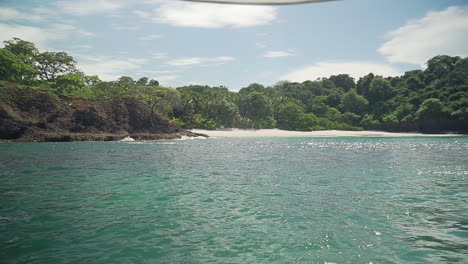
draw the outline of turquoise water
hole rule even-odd
[[[202,139],[171,141],[134,142],[0,143],[0,263],[468,263],[468,137],[443,138],[308,138]]]

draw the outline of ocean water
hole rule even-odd
[[[0,143],[0,263],[291,263],[468,263],[468,137],[426,138],[290,138],[206,139],[136,142],[7,143]]]

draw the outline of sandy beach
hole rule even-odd
[[[376,131],[343,131],[335,130],[313,131],[308,132],[296,131],[290,131],[275,129],[246,130],[242,129],[220,129],[214,130],[192,129],[191,132],[205,134],[210,137],[219,138],[232,138],[255,137],[436,137],[459,136],[463,136],[460,134],[433,134],[411,133],[399,133]]]

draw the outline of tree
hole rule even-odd
[[[314,94],[304,87],[304,85],[300,83],[287,83],[289,84],[283,86],[282,91],[283,95],[300,101],[304,104],[306,104],[313,99],[314,95]]]
[[[282,129],[291,130],[297,130],[295,129],[299,127],[299,117],[305,114],[303,108],[302,109],[299,105],[292,103],[288,103],[284,105],[283,105],[279,111],[278,113],[277,122],[277,126]]]
[[[454,68],[447,76],[448,82],[447,84],[452,87],[457,86],[459,87],[465,84],[468,84],[468,58],[463,58],[457,62]]]
[[[94,75],[90,76],[83,76],[83,79],[85,83],[87,86],[91,86],[93,87],[97,85],[102,82],[97,75]]]
[[[152,79],[150,80],[148,85],[151,86],[159,86],[159,82],[156,80]]]
[[[15,37],[12,40],[4,41],[5,49],[16,55],[16,57],[24,63],[30,66],[33,66],[37,56],[38,56],[39,52],[38,50],[32,42],[25,41]]]
[[[319,96],[325,94],[327,90],[322,86],[321,82],[317,81],[304,81],[302,84],[304,87],[306,89],[311,93],[316,96]]]
[[[354,78],[351,77],[347,74],[340,74],[338,75],[331,75],[329,79],[335,83],[336,87],[341,88],[346,92],[347,92],[353,88],[355,88],[356,85],[354,81]]]
[[[145,86],[149,84],[148,83],[149,79],[147,77],[143,77],[139,79],[136,83],[137,85],[141,85]]]
[[[332,121],[341,121],[342,116],[341,112],[337,109],[332,107],[328,107],[326,110],[326,111],[324,116],[328,119]]]
[[[142,86],[140,92],[144,97],[143,98],[150,106],[153,112],[158,112],[163,115],[167,117],[173,117],[173,111],[177,108],[181,107],[181,97],[180,93],[176,90],[171,88],[150,86]]]
[[[389,81],[385,79],[380,76],[376,76],[371,82],[369,86],[369,88],[367,98],[373,103],[387,100],[392,97],[393,94],[391,86]]]
[[[61,75],[75,73],[77,72],[76,66],[76,61],[70,56],[65,52],[44,52],[37,55],[35,67],[38,71],[40,79],[46,81],[54,81]]]
[[[18,38],[14,38],[10,40],[4,41],[4,51],[2,51],[2,58],[1,67],[8,67],[6,66],[13,67],[9,70],[3,69],[3,72],[9,71],[11,74],[14,70],[16,73],[8,78],[12,81],[23,82],[30,82],[34,79],[36,72],[34,66],[36,58],[39,53],[38,49],[35,46],[32,42],[25,41]],[[12,56],[5,51],[11,52]],[[11,58],[15,57],[15,59]]]
[[[36,70],[30,66],[19,59],[13,53],[6,49],[0,49],[0,79],[9,81],[18,82],[22,82],[26,76],[33,76]]]
[[[415,108],[414,105],[410,103],[402,103],[400,104],[399,104],[394,112],[399,121],[412,119],[412,117],[415,111],[414,112]]]
[[[248,94],[254,91],[259,92],[263,92],[265,91],[265,87],[262,85],[257,83],[253,83],[248,86],[241,89],[240,89],[239,93],[242,94]]]
[[[312,130],[315,125],[317,125],[318,121],[317,117],[311,113],[306,114],[303,108],[296,104],[292,103],[288,103],[283,105],[280,110],[278,114],[277,126],[282,129],[291,130]]]
[[[319,116],[324,116],[326,113],[329,107],[329,106],[324,103],[325,101],[326,103],[327,97],[325,96],[316,96],[306,104],[306,111],[309,112],[313,113]]]
[[[99,99],[107,100],[113,98],[117,98],[120,96],[119,91],[115,90],[117,89],[114,83],[115,82],[108,82],[102,81],[93,85],[93,90],[96,95]]]
[[[53,86],[56,90],[59,95],[76,97],[87,98],[90,96],[90,89],[86,86],[84,81],[82,77],[78,74],[66,74],[58,77],[54,85]]]
[[[437,79],[440,79],[446,76],[454,69],[456,64],[461,58],[457,56],[453,57],[445,55],[441,55],[431,58],[427,63],[427,68],[424,72],[425,76],[426,76],[425,81],[426,85]]]
[[[118,96],[119,97],[128,97],[133,93],[138,93],[137,88],[135,84],[135,82],[132,77],[128,76],[122,76],[113,83],[114,85],[115,92]]]
[[[258,124],[272,119],[272,115],[273,111],[271,103],[267,96],[262,93],[258,93],[255,89],[246,95],[242,95],[239,104],[239,108],[240,114],[248,118],[254,122],[253,127],[256,123]]]
[[[347,124],[353,126],[358,126],[361,118],[360,116],[354,113],[349,112],[345,112],[342,117],[342,121]]]
[[[356,92],[360,95],[364,95],[365,97],[368,93],[370,85],[375,76],[371,73],[369,73],[369,74],[365,76],[360,78],[357,83],[356,88]]]
[[[236,104],[230,101],[225,98],[222,99],[217,101],[216,106],[215,105],[216,112],[214,118],[216,122],[219,126],[226,126],[231,127],[234,123],[235,118],[238,111],[238,108]]]
[[[347,93],[343,96],[342,100],[341,109],[345,112],[349,112],[353,113],[360,114],[366,111],[368,107],[368,102],[364,97],[357,94],[355,89],[352,89]]]
[[[361,121],[361,125],[366,129],[375,129],[379,128],[380,124],[381,123],[377,120],[375,120],[372,114],[365,114],[362,119]]]
[[[425,86],[424,82],[417,76],[412,76],[407,79],[406,80],[406,84],[409,90],[417,91],[423,89]]]
[[[430,98],[430,99],[425,100],[421,105],[416,113],[416,117],[419,119],[423,119],[438,118],[442,117],[445,113],[443,103],[438,99],[434,98]]]
[[[334,107],[338,107],[342,99],[343,93],[341,89],[333,89],[323,102],[329,106]]]

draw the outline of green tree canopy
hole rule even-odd
[[[343,112],[349,112],[359,114],[365,112],[368,108],[368,102],[364,97],[357,94],[355,89],[352,89],[347,93],[343,96],[341,106]]]
[[[151,79],[148,84],[150,86],[159,86],[159,82],[157,80]]]
[[[380,101],[384,101],[392,97],[393,93],[391,85],[389,81],[380,76],[376,76],[371,82],[369,86],[368,94],[367,98],[368,97],[371,103],[375,103]]]
[[[12,53],[16,55],[16,57],[24,63],[30,66],[33,66],[37,56],[39,55],[39,51],[32,42],[26,41],[20,39],[16,37],[12,39],[7,41],[4,41],[4,48]]]
[[[356,85],[354,79],[347,74],[340,74],[338,75],[331,75],[329,79],[334,83],[336,87],[341,88],[346,92],[347,92],[352,89],[355,88]]]
[[[271,102],[267,96],[262,93],[255,91],[257,90],[253,90],[246,95],[240,97],[239,108],[240,114],[244,116],[257,123],[260,123],[265,120],[272,118],[273,111],[272,107]]]
[[[444,107],[443,103],[438,99],[434,98],[431,98],[424,101],[419,108],[416,113],[416,117],[419,119],[439,118],[443,116],[445,114]]]
[[[141,85],[145,86],[148,85],[149,79],[147,77],[143,77],[139,79],[136,83],[137,85]]]
[[[88,94],[81,94],[85,91],[86,86],[84,81],[81,75],[77,74],[67,74],[57,77],[55,84],[53,85],[54,87],[60,95],[74,97],[87,97],[90,95]],[[86,93],[87,91],[89,94],[89,89],[86,89]]]
[[[456,64],[461,58],[457,56],[453,57],[445,55],[441,55],[431,58],[427,63],[427,68],[424,72],[425,76],[426,76],[425,81],[426,85],[437,79],[440,79],[449,74],[454,69]]]
[[[309,130],[313,130],[313,127],[318,124],[318,119],[314,114],[310,113],[305,113],[304,109],[298,105],[294,103],[288,103],[283,105],[280,110],[278,114],[277,126],[282,129],[291,130],[303,130],[301,131]]]
[[[0,51],[0,80],[3,80],[17,82],[22,82],[24,79],[34,75],[35,73],[35,69],[29,65],[20,60],[16,55],[6,49],[2,48]]]
[[[39,54],[36,58],[36,63],[35,65],[37,69],[39,74],[39,79],[47,81],[55,81],[61,75],[75,73],[77,72],[75,60],[65,52],[44,52]]]

